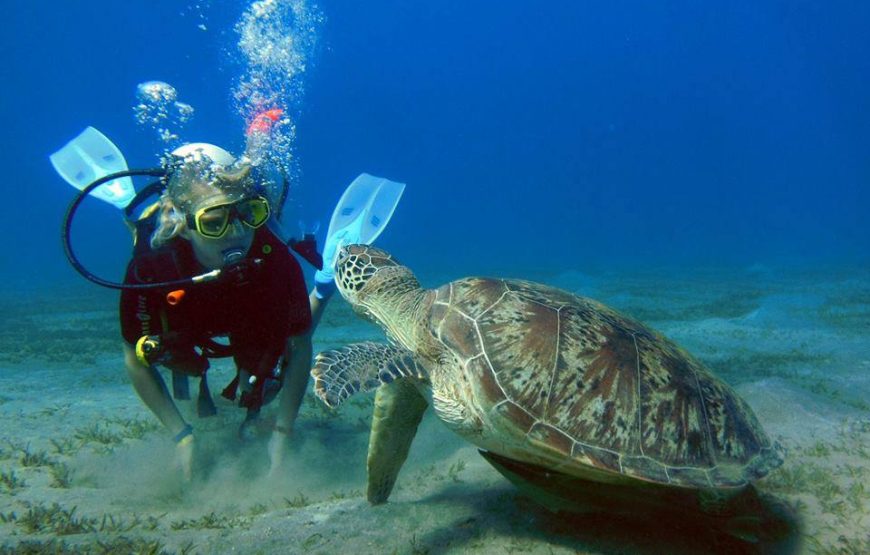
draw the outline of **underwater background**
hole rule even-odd
[[[866,149],[870,135],[870,46],[863,32],[870,10],[864,2],[551,2],[324,2],[314,50],[300,79],[305,91],[294,105],[296,169],[289,219],[321,222],[321,242],[333,206],[346,184],[363,171],[408,183],[408,191],[382,244],[415,268],[461,268],[464,273],[535,268],[716,264],[818,265],[867,261],[870,166]],[[101,130],[121,148],[131,167],[153,167],[163,145],[132,117],[137,84],[154,79],[170,83],[196,112],[179,134],[183,141],[207,141],[242,151],[244,122],[231,95],[244,66],[234,29],[247,2],[129,2],[124,4],[96,1],[6,6],[2,44],[3,158],[9,199],[2,208],[3,270],[7,283],[78,283],[61,254],[57,230],[73,191],[56,176],[46,157],[89,124]],[[125,262],[129,238],[110,206],[95,206],[76,224],[76,243],[86,256],[90,241],[100,247],[92,262],[118,276]]]
[[[0,208],[0,553],[54,552],[59,545],[88,554],[113,537],[104,552],[248,552],[483,553],[703,553],[715,551],[697,529],[661,531],[656,523],[560,520],[526,502],[465,443],[427,415],[391,503],[375,512],[364,502],[365,456],[371,396],[333,413],[309,395],[300,417],[293,471],[284,484],[248,483],[254,451],[227,447],[242,411],[225,404],[216,422],[193,422],[211,460],[193,489],[185,489],[165,470],[171,443],[132,391],[122,368],[116,294],[86,282],[69,266],[61,246],[61,222],[75,191],[56,174],[47,157],[91,124],[119,146],[131,168],[154,167],[166,150],[185,142],[212,142],[240,154],[256,83],[273,86],[292,123],[281,138],[292,186],[283,224],[289,235],[316,228],[322,244],[333,207],[346,186],[362,171],[408,184],[400,205],[378,244],[413,269],[428,288],[472,274],[537,280],[598,299],[651,325],[698,357],[749,402],[770,435],[790,450],[785,465],[758,487],[786,501],[800,521],[782,552],[863,553],[870,547],[870,358],[870,39],[870,3],[856,1],[604,2],[439,2],[304,0],[4,2],[0,102],[4,204]],[[117,208],[89,198],[73,225],[73,245],[88,269],[108,280],[120,279],[130,253],[130,236]],[[382,335],[335,298],[315,335],[315,352]],[[157,125],[141,118],[140,84],[167,82],[193,114],[171,114]],[[275,11],[295,16],[269,21]]]

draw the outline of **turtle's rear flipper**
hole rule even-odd
[[[479,453],[497,470],[520,490],[530,498],[553,513],[564,511],[574,514],[580,514],[600,512],[607,509],[589,502],[585,495],[589,485],[594,485],[582,480],[565,475],[555,471],[531,464],[511,459],[479,448]]]
[[[315,380],[314,388],[318,397],[331,408],[335,408],[355,393],[372,390],[384,383],[390,383],[399,378],[426,379],[425,371],[418,364],[410,352],[395,346],[371,342],[363,342],[349,345],[339,350],[330,350],[318,354],[311,374]]]
[[[667,549],[666,544],[704,546],[704,551],[692,547],[688,552],[733,553],[797,553],[801,536],[798,516],[785,504],[768,495],[758,495],[750,488],[740,494],[720,498],[718,503],[696,490],[639,482],[605,483],[567,475],[554,470],[515,460],[488,451],[480,450],[481,455],[524,494],[556,515],[556,520],[569,529],[587,526],[590,517],[604,519],[616,525],[610,532],[602,528],[604,534],[625,529],[640,536],[658,537],[660,552],[686,552],[680,548]]]
[[[751,544],[770,545],[793,542],[795,533],[799,526],[799,520],[796,514],[783,502],[772,496],[758,492],[754,486],[749,486],[728,502],[725,508],[726,515],[711,515],[721,521],[718,527],[729,536]]]
[[[386,502],[393,488],[400,470],[406,458],[417,428],[428,405],[426,401],[413,384],[407,380],[397,380],[392,383],[381,385],[376,394],[367,461],[368,484],[367,489],[367,499],[372,504],[380,504]]]

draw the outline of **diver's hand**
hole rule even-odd
[[[284,455],[286,451],[289,438],[287,433],[276,429],[273,431],[268,444],[268,449],[270,460],[270,468],[268,477],[272,478],[277,476],[283,463]]]
[[[334,277],[331,271],[327,271],[325,270],[317,270],[314,277],[315,281],[315,287],[314,292],[318,299],[328,299],[335,292],[336,288]]]
[[[176,443],[176,463],[181,470],[184,481],[189,482],[192,478],[192,472],[194,449],[193,435],[189,434]]]
[[[323,269],[319,273],[323,282],[327,280],[332,281],[334,278],[334,272],[336,260],[339,252],[342,247],[346,245],[356,243],[359,239],[359,230],[341,230],[326,238],[322,254],[323,262]]]
[[[315,272],[315,293],[319,299],[329,298],[335,292],[336,288],[334,277],[334,266],[339,249],[344,245],[354,241],[354,236],[358,238],[358,234],[351,236],[346,232],[340,232],[334,236],[328,238],[324,247],[322,256],[323,262],[323,268]]]

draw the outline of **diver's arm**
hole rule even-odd
[[[329,301],[332,295],[326,296],[319,295],[316,288],[309,294],[309,301],[312,321],[311,330],[311,334],[316,328]]]
[[[170,432],[174,435],[181,433],[187,425],[177,408],[170,395],[163,379],[155,368],[143,365],[136,357],[133,347],[124,343],[124,355],[127,372],[135,391],[141,399]]]
[[[287,436],[292,429],[300,408],[309,380],[312,352],[311,331],[302,335],[290,337],[287,342],[285,356],[288,362],[282,373],[283,384],[279,397],[279,405],[275,429]]]
[[[275,426],[269,445],[270,463],[270,474],[274,474],[281,464],[288,437],[291,433],[305,394],[309,380],[312,351],[312,344],[311,337],[313,328],[304,334],[291,337],[287,341],[284,356],[288,362],[282,373],[283,384],[279,396],[279,403]]]
[[[315,330],[330,299],[337,290],[333,272],[328,269],[320,269],[314,273],[314,287],[309,295],[309,302],[312,319],[311,333]]]
[[[125,366],[135,391],[144,403],[176,438],[176,452],[183,475],[186,480],[190,480],[192,475],[193,453],[193,437],[190,433],[190,428],[184,420],[170,396],[163,379],[155,368],[143,365],[137,358],[133,347],[125,343],[124,350]]]

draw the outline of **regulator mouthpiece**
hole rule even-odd
[[[241,261],[244,257],[244,251],[241,249],[229,249],[223,252],[225,265],[229,265]]]

